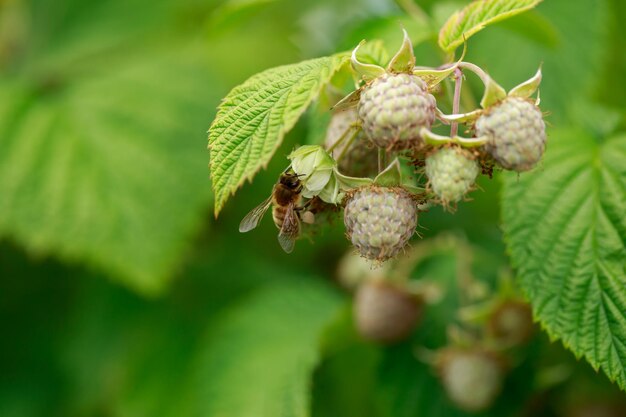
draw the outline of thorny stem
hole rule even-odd
[[[455,85],[453,101],[453,114],[458,114],[460,109],[461,89],[462,86],[463,74],[462,70],[457,67],[454,72],[454,79]],[[451,122],[450,136],[453,137],[457,135],[458,131],[458,122]]]

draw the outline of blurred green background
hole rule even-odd
[[[294,1],[290,0],[0,0],[0,335],[0,416],[306,416],[335,417],[465,415],[448,404],[429,369],[411,356],[413,342],[436,348],[445,342],[445,326],[454,312],[439,308],[423,324],[436,330],[417,330],[413,341],[383,350],[361,341],[354,333],[349,313],[350,296],[335,283],[335,263],[349,248],[339,221],[298,244],[293,255],[284,255],[276,241],[276,229],[267,218],[255,232],[241,236],[237,231],[238,220],[268,195],[293,146],[307,142],[307,117],[288,135],[272,164],[230,201],[218,220],[213,220],[206,133],[221,97],[250,75],[267,68],[353,48],[361,39],[383,39],[393,51],[401,41],[400,22],[415,39],[418,64],[439,65],[442,58],[435,45],[436,30],[463,2],[426,0],[418,2],[431,21],[414,19],[414,4],[407,0]],[[626,4],[622,1],[546,0],[535,10],[489,28],[470,39],[467,59],[481,66],[508,89],[531,76],[543,62],[542,105],[553,128],[576,123],[599,135],[624,126],[626,99],[626,34],[619,25],[626,19]],[[624,398],[605,379],[541,334],[519,361],[528,364],[512,374],[492,415],[573,416],[589,404],[623,405]],[[453,215],[435,209],[421,217],[424,239],[433,238],[446,231],[472,244],[486,259],[475,263],[475,273],[491,285],[507,261],[499,225],[498,178],[481,178],[481,189]],[[444,248],[422,274],[434,274],[452,285],[457,252]],[[566,369],[563,382],[540,389],[553,370]]]

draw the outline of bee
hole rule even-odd
[[[297,174],[290,172],[283,172],[274,187],[271,195],[264,201],[248,213],[242,220],[239,227],[239,232],[244,233],[256,228],[258,224],[271,205],[272,207],[272,214],[275,225],[279,228],[278,240],[284,251],[288,253],[292,252],[297,238],[300,233],[300,218],[299,211],[303,209],[299,205],[302,199],[301,193],[303,186]]]

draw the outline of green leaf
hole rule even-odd
[[[549,121],[554,125],[569,122],[565,117],[571,105],[583,97],[596,97],[598,83],[606,77],[602,75],[610,52],[608,46],[611,40],[609,31],[611,11],[604,0],[595,1],[592,8],[585,2],[562,0],[543,1],[535,11],[552,24],[557,41],[557,46],[548,48],[510,30],[510,23],[521,18],[520,16],[493,26],[488,33],[478,34],[474,39],[468,55],[468,60],[488,67],[490,75],[508,90],[527,78],[537,70],[537,66],[542,63],[543,78],[541,83],[540,92],[542,109],[550,112]],[[518,65],[510,65],[514,61]]]
[[[463,44],[465,40],[481,30],[488,25],[508,18],[533,8],[542,1],[540,0],[476,0],[461,10],[452,15],[442,27],[439,34],[439,45],[445,52],[451,52],[459,46]]]
[[[216,117],[209,130],[210,167],[215,197],[215,215],[220,212],[228,198],[247,180],[251,180],[258,171],[266,166],[281,143],[285,133],[291,129],[302,114],[332,77],[349,60],[349,54],[342,53],[335,55],[269,69],[250,78],[228,94],[220,106]]]
[[[312,281],[300,280],[291,284],[267,287],[233,309],[211,330],[208,344],[197,365],[197,400],[200,405],[200,415],[208,417],[218,416],[241,417],[304,417],[309,415],[309,391],[312,372],[319,359],[319,346],[321,334],[338,310],[340,300],[325,287]]]
[[[29,28],[27,48],[32,48],[33,54],[17,54],[6,68],[0,68],[0,236],[12,239],[37,256],[54,255],[71,262],[84,262],[101,269],[125,284],[147,293],[155,293],[162,289],[180,262],[192,234],[198,229],[211,198],[201,151],[198,155],[196,137],[206,113],[206,102],[219,99],[211,87],[214,82],[198,45],[173,38],[156,49],[144,38],[153,31],[166,32],[172,28],[159,22],[164,18],[160,10],[173,8],[161,0],[154,3],[155,9],[145,10],[146,22],[134,18],[143,13],[146,0],[131,5],[123,1],[109,1],[91,9],[80,2],[68,0],[63,6],[50,0],[33,3],[28,10],[35,22]]]
[[[626,135],[603,139],[598,139],[578,130],[560,130],[552,133],[543,167],[528,174],[506,176],[503,198],[503,216],[505,233],[513,264],[517,269],[521,286],[532,302],[534,313],[552,337],[558,338],[578,356],[584,356],[596,369],[600,368],[623,389],[626,389],[626,219]]]

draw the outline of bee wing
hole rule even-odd
[[[270,196],[260,204],[249,212],[242,220],[239,226],[239,232],[243,233],[247,232],[257,227],[258,224],[272,203],[272,196]]]
[[[278,235],[278,240],[281,246],[286,253],[290,253],[293,251],[296,239],[298,237],[300,229],[300,224],[293,202],[288,206],[282,226]]]

